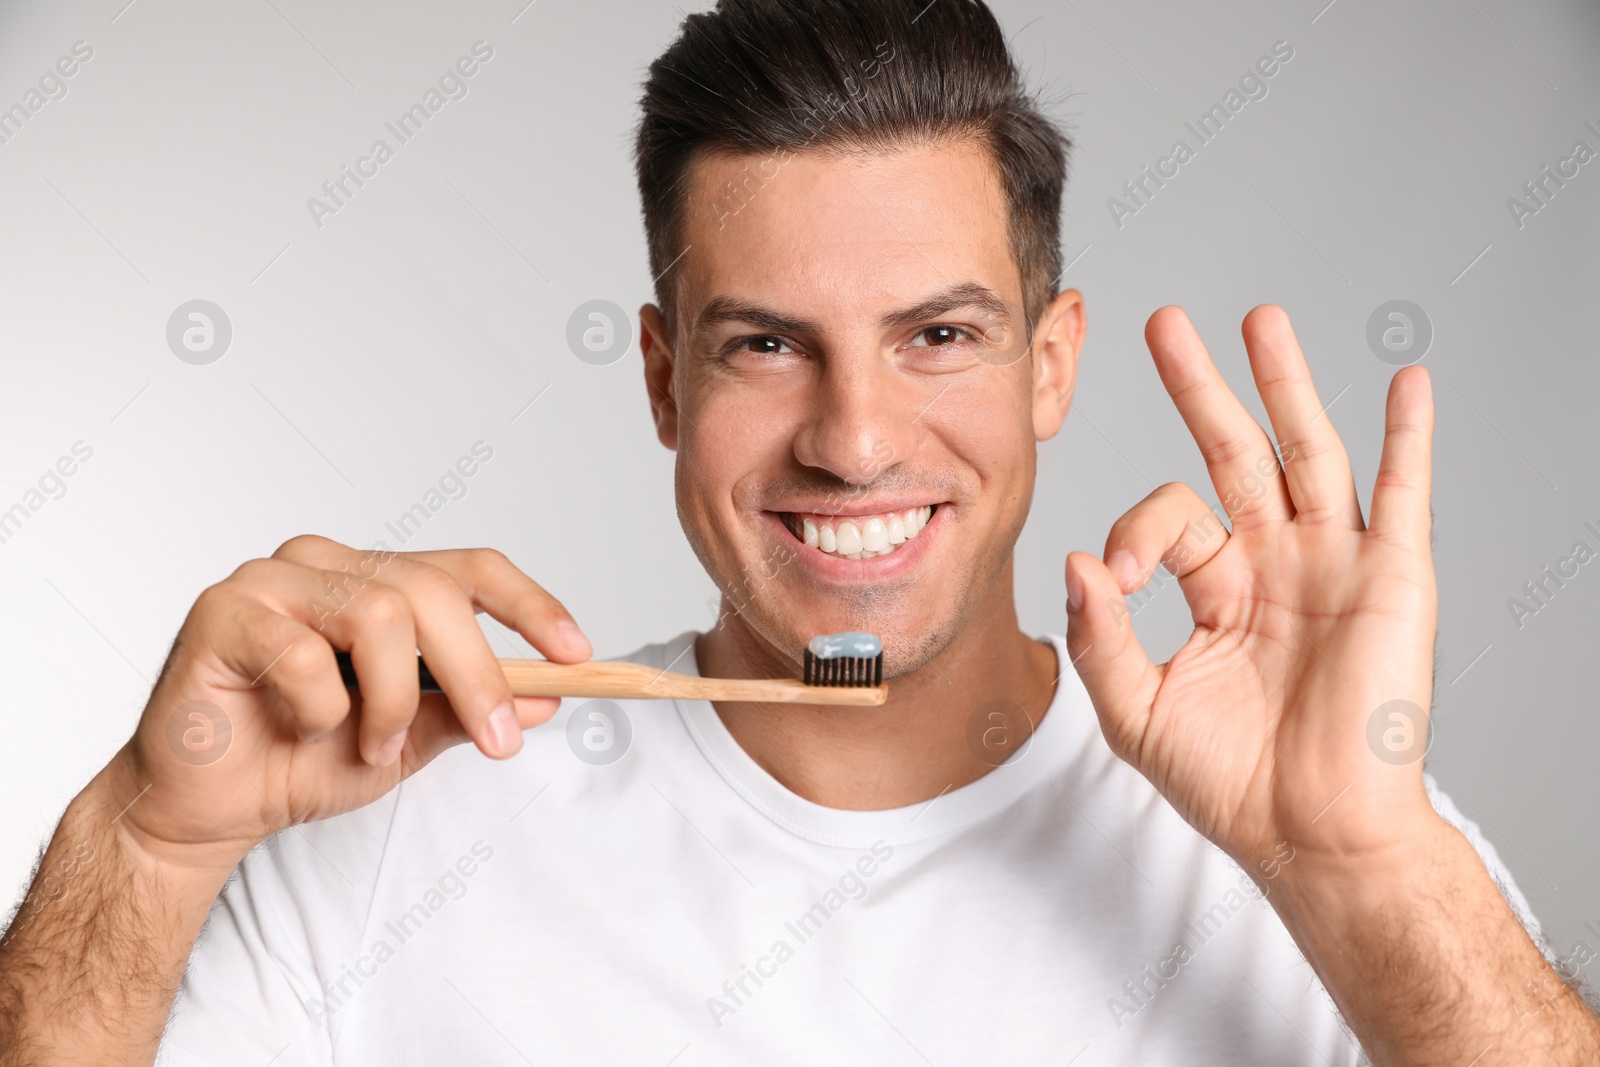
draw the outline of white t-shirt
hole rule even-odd
[[[863,812],[823,808],[790,792],[744,753],[707,702],[618,702],[626,717],[599,718],[573,699],[509,761],[495,762],[462,745],[370,807],[286,832],[252,852],[221,896],[193,956],[158,1063],[188,1065],[548,1064],[701,1067],[714,1064],[1031,1065],[1353,1065],[1362,1061],[1325,991],[1260,892],[1235,864],[1182,821],[1144,778],[1108,751],[1084,687],[1069,669],[1029,744],[983,778],[911,808]],[[1436,791],[1434,805],[1467,833],[1522,915],[1531,914],[1490,844]],[[692,633],[627,658],[695,674]],[[1065,665],[1064,642],[1048,638]]]

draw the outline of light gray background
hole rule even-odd
[[[0,509],[11,505],[79,438],[94,456],[0,551],[5,740],[0,747],[0,885],[19,885],[61,808],[127,737],[185,611],[201,589],[300,531],[368,546],[480,438],[495,456],[412,546],[497,545],[566,600],[606,656],[712,621],[713,588],[686,547],[672,509],[670,456],[653,440],[636,354],[603,368],[576,360],[564,342],[569,314],[593,298],[636,309],[650,289],[628,153],[639,81],[682,17],[671,0],[317,4],[309,0],[18,2],[0,8],[0,108],[12,104],[78,39],[95,55],[0,153],[0,361]],[[1434,505],[1441,604],[1437,732],[1430,768],[1501,850],[1563,954],[1580,938],[1600,949],[1600,861],[1595,846],[1600,561],[1589,565],[1519,631],[1506,601],[1600,523],[1594,327],[1600,162],[1592,163],[1519,231],[1505,201],[1580,139],[1600,150],[1600,13],[1592,3],[1491,0],[1181,3],[1040,0],[995,4],[1023,60],[1079,143],[1065,204],[1065,283],[1086,292],[1091,323],[1076,406],[1062,435],[1042,448],[1038,502],[1019,548],[1019,604],[1030,631],[1063,629],[1061,562],[1069,548],[1099,551],[1111,521],[1157,483],[1183,478],[1211,493],[1195,451],[1153,372],[1140,332],[1150,311],[1174,301],[1189,309],[1229,379],[1256,409],[1237,324],[1253,304],[1279,302],[1292,314],[1368,498],[1390,370],[1366,347],[1366,320],[1382,301],[1410,298],[1431,316],[1438,419]],[[1117,229],[1105,203],[1280,39],[1296,56],[1145,209]],[[315,228],[305,203],[480,38],[495,57],[344,209]],[[180,363],[164,340],[168,315],[195,297],[219,303],[234,325],[231,350],[209,367]],[[1181,596],[1169,586],[1136,619],[1152,654],[1169,655],[1187,632]]]

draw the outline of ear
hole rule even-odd
[[[1033,421],[1036,440],[1043,441],[1053,437],[1060,429],[1069,410],[1076,382],[1079,355],[1086,329],[1086,315],[1082,294],[1073,288],[1058,294],[1047,307],[1036,327],[1032,364],[1033,372]]]
[[[677,404],[674,388],[674,358],[670,338],[663,315],[655,304],[646,304],[640,310],[640,344],[644,359],[644,373],[648,399],[657,430],[658,438],[668,449],[676,451],[678,436]]]

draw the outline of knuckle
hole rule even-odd
[[[221,585],[254,586],[265,584],[274,575],[279,572],[283,564],[277,557],[249,559],[236,568]]]
[[[1375,489],[1396,490],[1407,491],[1421,489],[1422,481],[1408,472],[1393,469],[1379,470],[1374,480]]]
[[[375,582],[363,589],[357,598],[359,621],[363,628],[371,628],[386,631],[402,629],[411,625],[414,616],[409,598],[395,587]]]
[[[468,557],[473,564],[487,571],[502,571],[516,568],[507,555],[499,549],[487,547],[482,547],[469,550]]]
[[[1124,541],[1136,524],[1137,518],[1132,511],[1125,513],[1113,522],[1109,534],[1108,541],[1119,544]]]
[[[1325,525],[1341,521],[1343,514],[1341,510],[1331,505],[1323,504],[1300,506],[1295,512],[1294,519],[1295,523],[1303,527],[1312,527]]]
[[[1306,461],[1338,453],[1341,449],[1332,441],[1315,437],[1310,437],[1284,445],[1285,459]]]
[[[329,539],[316,534],[301,534],[293,537],[282,543],[274,552],[272,558],[286,560],[303,560],[311,558],[335,543]]]
[[[1203,444],[1200,450],[1204,461],[1209,465],[1227,465],[1246,454],[1250,447],[1248,443],[1235,438],[1228,438],[1219,442]]]
[[[523,571],[501,550],[490,548],[473,549],[473,562],[476,573],[482,576],[487,583],[509,583],[520,591],[517,599],[519,603],[528,600],[538,602],[544,599],[553,599],[541,585]]]
[[[227,579],[206,588],[197,597],[190,613],[190,618],[203,623],[209,623],[224,617],[236,610],[239,593],[237,587]]]
[[[301,682],[315,678],[325,671],[335,671],[335,666],[330,647],[323,641],[302,637],[292,641],[277,656],[273,672]]]
[[[1162,484],[1150,494],[1153,499],[1186,503],[1200,500],[1199,494],[1185,482],[1177,481],[1173,481]]]
[[[429,598],[448,602],[453,601],[464,604],[469,604],[465,594],[445,570],[431,564],[419,563],[414,574],[415,587],[419,593]]]

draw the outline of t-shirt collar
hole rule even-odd
[[[1093,711],[1076,673],[1069,668],[1063,639],[1054,636],[1042,639],[1054,648],[1062,671],[1046,714],[1022,749],[981,778],[917,804],[896,809],[858,811],[830,808],[814,803],[789,790],[744,751],[707,700],[675,700],[684,727],[706,759],[728,785],[761,814],[792,834],[822,845],[862,850],[881,840],[895,847],[946,836],[998,813],[1061,770],[1072,749],[1084,743],[1086,728],[1094,728]],[[665,645],[665,659],[677,672],[699,676],[694,647],[697,634],[689,631]]]

